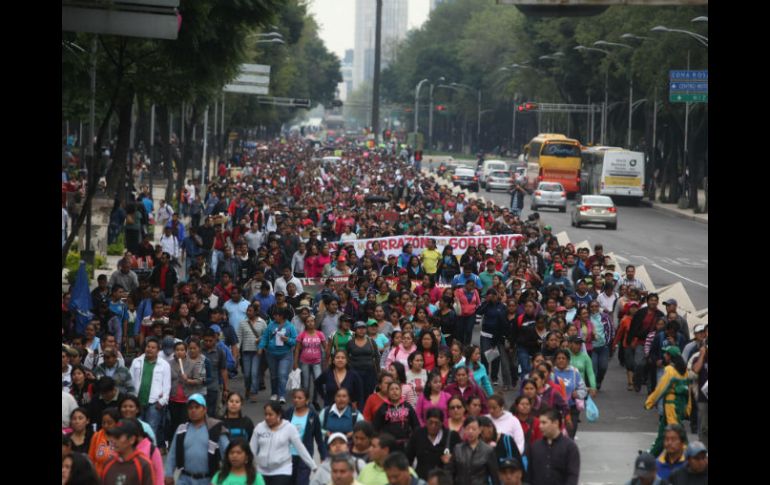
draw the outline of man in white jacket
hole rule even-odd
[[[299,279],[293,276],[291,267],[284,267],[282,277],[275,279],[274,292],[276,293],[280,291],[285,295],[288,293],[286,288],[289,283],[294,283],[296,287],[298,295],[299,294],[303,293],[304,289],[302,284]]]
[[[131,378],[134,383],[140,403],[143,409],[141,419],[151,426],[156,436],[159,450],[165,449],[165,438],[162,432],[162,419],[169,401],[171,386],[171,376],[170,365],[163,359],[159,359],[160,343],[156,337],[150,337],[145,342],[145,353],[134,359],[130,369]]]

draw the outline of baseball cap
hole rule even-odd
[[[346,314],[344,314],[338,319],[341,321],[352,321],[352,317]]]
[[[681,350],[675,345],[669,345],[664,351],[664,353],[668,353],[671,357],[677,356],[681,356]]]
[[[648,453],[641,453],[636,459],[635,461],[633,478],[653,478],[656,473],[656,460],[654,456]]]
[[[567,310],[567,308],[563,306],[559,306],[556,308],[556,312],[566,312]]]
[[[489,258],[486,260],[486,264],[491,264],[489,263],[496,264],[496,260],[493,258]]]
[[[373,319],[368,319],[367,324],[367,326],[374,326],[378,325],[378,324],[377,320]]]
[[[706,446],[702,442],[698,441],[693,441],[687,445],[685,453],[686,458],[691,458],[696,456],[701,453],[708,453]]]
[[[492,249],[487,249],[485,254],[488,255],[494,255],[494,253]]]
[[[554,265],[554,271],[561,271],[563,270],[563,266],[561,264],[557,263],[555,264]]]
[[[578,336],[571,336],[573,337],[569,337],[568,342],[571,343],[584,343],[584,339],[582,337]]]
[[[521,470],[523,469],[521,463],[517,459],[512,457],[513,458],[508,458],[501,460],[498,466],[499,470],[508,469]]]
[[[188,398],[187,403],[195,402],[201,406],[206,407],[206,401],[202,394],[198,393],[195,393]]]
[[[550,225],[546,225],[542,228],[545,230],[552,230],[552,226]]]
[[[663,303],[666,305],[677,305],[677,300],[673,298],[670,298]]]
[[[366,328],[366,323],[362,321],[356,321],[354,325],[354,329],[362,328]]]
[[[391,255],[388,255],[388,259],[392,259],[391,258],[395,259],[396,257],[397,256],[393,254],[389,254]]]
[[[190,327],[190,333],[194,335],[201,334],[203,334],[205,329],[203,324],[200,322],[194,322]]]
[[[704,332],[707,326],[706,324],[700,323],[701,324],[696,324],[694,327],[694,333]]]
[[[117,423],[117,425],[107,431],[108,436],[116,437],[116,438],[124,435],[131,436],[139,436],[140,432],[137,424],[132,420],[122,420]]]
[[[346,257],[344,256],[339,256],[337,259],[338,262],[344,262],[346,261]]]
[[[221,333],[221,327],[218,325],[215,324],[210,326],[210,330],[211,330],[218,334]]]
[[[346,435],[340,432],[336,432],[336,433],[331,434],[327,440],[327,444],[329,444],[330,445],[333,441],[337,439],[342,439],[347,445],[348,441]]]

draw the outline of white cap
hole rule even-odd
[[[336,432],[332,434],[331,434],[327,440],[327,444],[331,444],[334,440],[340,438],[344,440],[347,445],[348,443],[348,439],[346,435],[340,432]]]

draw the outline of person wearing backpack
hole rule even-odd
[[[321,411],[319,419],[322,433],[325,439],[335,433],[344,433],[348,439],[352,441],[353,429],[356,423],[363,420],[363,415],[350,404],[350,395],[348,391],[345,387],[341,387],[336,391],[334,403],[326,407]]]
[[[209,485],[212,477],[219,470],[221,461],[225,456],[225,451],[229,444],[229,431],[220,420],[207,417],[206,406],[206,399],[200,394],[194,394],[187,400],[187,407],[189,422],[181,424],[176,430],[165,464],[165,478],[166,484],[170,485],[174,483],[174,475],[177,469],[182,469],[177,485]]]
[[[584,406],[582,402],[588,396],[588,391],[579,371],[574,367],[570,365],[570,353],[565,349],[560,349],[556,352],[554,361],[555,365],[553,372],[555,377],[565,384],[571,419],[571,423],[567,425],[568,434],[571,439],[574,439],[578,426],[580,413]]]
[[[101,473],[102,483],[106,485],[117,485],[127,483],[142,485],[154,485],[152,465],[144,454],[135,449],[139,438],[139,428],[133,421],[121,421],[117,426],[107,431],[115,446],[116,456],[106,463]]]

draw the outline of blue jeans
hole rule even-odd
[[[480,338],[480,347],[482,362],[487,368],[489,372],[490,380],[495,381],[498,379],[500,364],[500,358],[494,360],[491,364],[491,372],[489,368],[489,363],[486,358],[485,353],[488,350],[495,347],[493,338],[482,336]],[[501,345],[497,347],[500,352],[501,356],[505,351],[504,347]]]
[[[305,364],[300,362],[299,367],[301,371],[301,383],[302,387],[308,393],[308,397],[311,397],[311,402],[317,402],[318,393],[315,384],[316,379],[322,374],[322,364]],[[313,392],[311,396],[310,392],[310,384],[313,383]]]
[[[146,422],[147,422],[155,434],[157,443],[159,448],[165,448],[165,437],[163,432],[165,413],[166,415],[166,408],[165,406],[158,410],[155,403],[149,403],[142,412],[141,419]]]
[[[606,345],[601,347],[593,347],[591,357],[594,373],[596,377],[597,388],[600,388],[603,380],[608,368],[609,360],[609,346]]]
[[[519,378],[529,373],[531,369],[530,355],[527,350],[521,346],[517,346],[517,358],[519,365],[521,368],[521,373],[519,374]]]
[[[271,379],[271,394],[276,395],[280,398],[285,398],[285,390],[288,378],[293,362],[293,356],[291,352],[281,355],[272,354],[268,352],[266,353]]]
[[[260,361],[260,357],[256,351],[245,351],[242,353],[242,357],[244,376],[244,385],[246,390],[252,394],[257,394],[259,390],[259,385],[260,373],[258,372]]]
[[[218,266],[219,258],[223,256],[223,252],[215,249],[212,249],[211,254],[211,273],[212,275],[216,275],[216,271]]]

